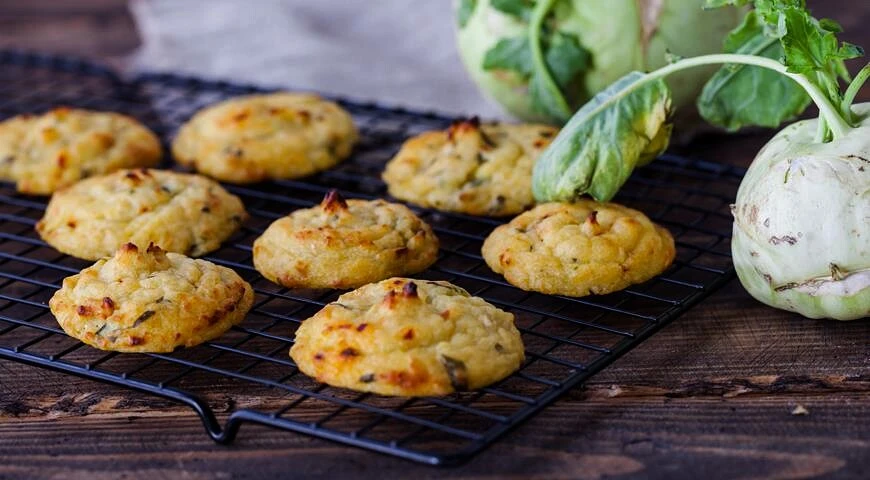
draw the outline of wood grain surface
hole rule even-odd
[[[808,320],[758,305],[735,281],[698,306],[464,466],[447,469],[432,468],[296,434],[245,424],[234,445],[214,445],[191,410],[159,399],[7,361],[0,361],[0,478],[259,478],[263,477],[336,478],[602,478],[868,478],[870,466],[870,322],[844,323]],[[13,46],[80,54],[116,63],[139,42],[122,0],[61,1],[0,1],[0,47]],[[747,165],[771,131],[733,136],[703,135],[683,150],[716,161]],[[810,1],[820,15],[832,16],[843,23],[850,40],[870,47],[870,6],[865,1]]]

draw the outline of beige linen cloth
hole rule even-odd
[[[432,110],[457,115],[479,115],[485,118],[505,118],[501,110],[481,95],[463,68],[456,49],[452,0],[132,0],[130,6],[142,38],[142,46],[132,58],[132,69],[142,71],[171,71],[256,84],[264,86],[309,90],[417,109]]]

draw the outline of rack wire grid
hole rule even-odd
[[[288,356],[297,325],[342,293],[335,291],[287,290],[265,280],[251,267],[251,244],[269,223],[295,209],[315,205],[328,189],[336,188],[348,198],[386,197],[379,173],[406,138],[421,131],[447,127],[450,117],[337,99],[354,117],[362,137],[351,158],[332,170],[298,181],[279,181],[253,186],[227,186],[244,201],[252,219],[207,260],[233,268],[255,288],[256,303],[244,322],[216,340],[168,354],[122,354],[96,350],[64,335],[46,305],[64,277],[77,273],[89,263],[61,254],[48,246],[35,234],[33,226],[43,214],[47,199],[18,195],[10,183],[0,183],[0,357],[164,397],[189,405],[202,417],[206,431],[217,443],[231,442],[245,421],[312,435],[432,465],[451,465],[464,462],[638,344],[733,277],[730,253],[731,218],[728,209],[744,170],[666,154],[634,174],[615,200],[639,209],[670,230],[677,242],[677,259],[666,272],[649,281],[609,295],[573,298],[525,292],[510,285],[487,268],[479,253],[483,239],[501,220],[415,209],[433,227],[442,243],[438,261],[420,278],[448,280],[514,314],[526,348],[526,360],[517,372],[488,388],[437,398],[392,398],[329,387],[302,375]],[[106,68],[77,59],[14,51],[0,51],[0,119],[62,105],[127,113],[146,123],[167,143],[175,129],[201,107],[229,97],[268,90],[256,87],[166,74],[146,74],[125,80]]]

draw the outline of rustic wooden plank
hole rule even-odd
[[[122,413],[0,423],[0,475],[39,473],[86,476],[127,475],[131,478],[227,475],[258,477],[294,473],[310,478],[343,478],[351,474],[381,478],[402,477],[412,472],[421,478],[472,476],[476,478],[597,478],[628,473],[666,479],[677,472],[686,477],[730,478],[771,476],[800,478],[837,472],[843,478],[858,478],[870,445],[870,417],[866,394],[849,393],[838,396],[808,395],[801,399],[809,405],[809,415],[791,415],[796,401],[789,396],[761,394],[724,398],[589,398],[581,402],[561,402],[483,454],[477,460],[455,469],[436,470],[306,437],[248,425],[233,447],[216,446],[202,434],[201,425],[189,415],[140,416]]]
[[[757,474],[780,472],[859,474],[870,442],[870,378],[867,374],[866,322],[845,324],[789,318],[746,299],[736,282],[685,317],[681,318],[599,375],[520,428],[470,464],[455,470],[437,471],[295,434],[245,425],[233,447],[213,446],[193,412],[169,402],[8,362],[0,362],[0,453],[0,460],[9,475],[18,473],[19,464],[39,461],[42,471],[89,474],[124,471],[135,478],[148,463],[147,475],[169,476],[250,473],[253,464],[257,474],[273,475],[290,468],[323,477],[351,472],[373,474],[414,472],[424,477],[438,475],[503,476],[551,478],[595,478],[622,473],[665,477],[677,469],[683,474],[727,478],[746,468]],[[189,458],[194,450],[204,465],[184,471],[174,458]],[[161,445],[156,453],[149,447],[141,458],[128,452],[140,452],[143,445]],[[790,414],[798,404],[810,410],[806,417]],[[52,453],[65,460],[46,464],[41,458]],[[236,392],[220,392],[237,402],[248,401]],[[65,438],[76,438],[82,449],[71,448]],[[13,440],[15,431],[26,441]],[[99,460],[100,452],[113,460]]]

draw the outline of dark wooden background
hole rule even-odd
[[[870,462],[870,322],[813,321],[760,306],[735,281],[525,425],[468,464],[454,469],[431,468],[291,433],[246,424],[232,447],[217,446],[206,436],[198,418],[190,410],[146,396],[0,360],[0,478],[37,477],[66,478],[256,478],[266,476],[325,478],[361,477],[372,478],[602,478],[869,478]],[[118,66],[140,42],[123,0],[52,1],[48,0],[0,0],[0,45],[84,55]],[[717,161],[747,165],[772,131],[737,136],[705,135],[686,148],[688,152]],[[846,39],[870,47],[870,2],[863,0],[810,0],[818,15],[831,16],[845,25]],[[792,414],[799,405],[806,409],[806,415]],[[870,100],[866,87],[862,99]]]

